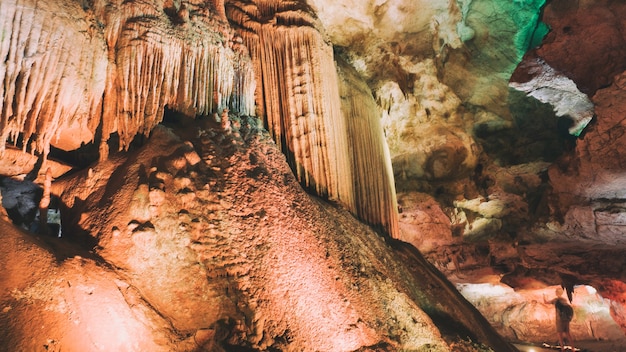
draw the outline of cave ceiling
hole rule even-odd
[[[2,220],[2,230],[10,236],[2,263],[13,268],[27,267],[28,256],[44,256],[37,268],[78,282],[86,270],[102,273],[85,285],[56,292],[70,306],[79,307],[87,286],[102,286],[122,322],[133,314],[145,322],[126,329],[150,337],[131,350],[217,350],[235,345],[258,349],[298,350],[316,341],[320,350],[390,350],[428,345],[444,352],[455,348],[443,320],[450,319],[499,352],[512,348],[501,340],[546,341],[545,325],[518,326],[513,321],[529,319],[541,293],[559,284],[583,301],[587,288],[608,300],[603,329],[588,329],[591,317],[574,330],[585,338],[623,342],[626,329],[626,236],[626,126],[626,5],[613,1],[388,0],[384,1],[157,0],[153,1],[88,0],[64,1],[4,0],[0,1],[0,172],[5,219],[28,231],[46,183],[63,215],[63,227],[77,252],[46,240],[32,239]],[[38,273],[15,280],[11,270],[3,287],[4,327],[42,306],[64,315],[68,310],[54,297],[54,309],[32,290],[54,283]],[[507,291],[508,300],[491,297],[492,304],[484,304],[473,283]],[[439,273],[423,267],[438,269],[479,309],[463,303]],[[48,344],[71,347],[72,329]],[[134,313],[121,302],[138,301]],[[92,335],[92,341],[107,341],[106,334]],[[22,332],[4,341],[21,341]],[[432,285],[420,286],[418,274]],[[29,182],[28,191],[16,182]],[[311,309],[322,302],[326,310]],[[201,294],[183,297],[190,290]]]

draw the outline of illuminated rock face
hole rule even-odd
[[[4,269],[0,275],[0,299],[3,307],[0,320],[0,345],[2,349],[31,351],[46,350],[86,351],[94,349],[124,351],[172,351],[173,345],[168,342],[176,339],[169,329],[169,323],[150,308],[136,288],[126,284],[121,276],[97,264],[90,254],[70,247],[66,248],[66,256],[61,255],[45,243],[2,219],[0,225],[3,236],[3,243],[0,247],[0,263]],[[190,350],[196,346],[192,339],[178,343]]]
[[[625,56],[622,14],[626,13],[626,7],[622,4],[596,3],[584,3],[574,6],[564,1],[557,1],[546,9],[546,19],[553,30],[546,38],[545,43],[526,58],[513,77],[514,85],[535,73],[533,62],[540,60],[567,74],[567,79],[573,80],[581,91],[587,93],[595,115],[593,120],[576,141],[575,148],[551,166],[549,173],[553,196],[550,206],[554,217],[553,229],[575,236],[579,235],[606,243],[623,243],[621,214],[624,178],[624,168],[621,162],[624,158],[623,127],[623,108]],[[580,43],[579,51],[585,55],[573,55],[573,42]],[[569,116],[576,120],[575,112],[570,111]],[[556,95],[566,97],[562,92]],[[571,102],[570,107],[577,105]]]
[[[2,3],[2,56],[7,59],[2,65],[3,94],[2,125],[3,141],[18,143],[19,134],[23,133],[24,147],[47,155],[50,144],[63,149],[72,150],[92,141],[98,127],[102,130],[103,149],[101,157],[107,157],[106,143],[110,134],[117,133],[120,137],[119,148],[125,149],[136,135],[149,133],[161,120],[165,106],[193,115],[200,115],[230,107],[244,114],[253,114],[254,74],[246,51],[224,24],[215,19],[213,4],[186,4],[172,12],[157,3],[111,2],[95,2],[92,8],[75,3],[63,4],[54,2],[46,5],[28,1],[8,1]],[[34,148],[29,145],[31,138],[36,142]]]
[[[620,73],[626,69],[626,65],[622,59],[626,54],[623,14],[626,6],[622,3],[615,3],[608,1],[581,1],[577,4],[564,1],[556,1],[546,8],[544,19],[553,30],[546,36],[544,44],[536,49],[537,54],[557,70],[563,72],[567,72],[568,77],[576,82],[581,91],[591,96],[599,89],[610,85],[614,80],[614,76]]]
[[[110,135],[115,134],[119,149],[127,149],[137,135],[147,135],[162,120],[165,108],[191,116],[212,114],[228,108],[239,115],[263,115],[275,140],[284,152],[302,185],[320,196],[339,202],[356,214],[394,236],[397,226],[395,192],[388,162],[378,162],[381,178],[353,168],[360,162],[348,144],[367,134],[367,142],[375,138],[378,142],[361,146],[376,148],[366,155],[384,159],[384,141],[380,129],[374,135],[349,130],[346,116],[342,114],[338,80],[331,45],[324,41],[313,15],[305,5],[296,3],[281,5],[269,3],[228,3],[228,15],[241,29],[242,38],[227,25],[224,3],[168,2],[164,3],[96,2],[90,6],[49,4],[49,8],[39,8],[33,3],[5,2],[2,18],[4,31],[15,35],[2,37],[3,56],[8,58],[1,72],[6,83],[2,124],[3,141],[9,141],[47,156],[50,145],[71,151],[95,139],[96,129],[100,135],[100,158],[107,158]],[[49,29],[40,25],[52,13],[66,13],[81,17],[80,21],[72,21],[70,16],[51,19]],[[361,203],[372,190],[383,193],[378,197],[371,197],[365,207]],[[49,46],[55,42],[54,50],[35,55],[37,48]],[[355,188],[352,181],[356,177],[361,188]],[[33,32],[29,27],[32,21],[38,23]],[[366,118],[377,122],[375,113]],[[70,50],[75,45],[84,51]],[[29,145],[31,138],[37,143]]]
[[[526,56],[512,77],[512,85],[519,88],[534,86],[525,90],[551,101],[557,111],[565,108],[567,118],[561,128],[574,135],[580,135],[566,152],[549,167],[547,174],[549,188],[542,201],[549,216],[534,223],[531,233],[523,238],[549,240],[541,245],[527,243],[516,248],[516,255],[521,255],[521,263],[514,272],[503,276],[503,281],[513,285],[525,286],[531,279],[563,284],[570,287],[576,284],[589,284],[596,288],[602,296],[611,300],[607,308],[616,322],[624,329],[623,274],[614,268],[623,267],[624,225],[624,166],[623,118],[624,74],[624,27],[623,20],[626,9],[623,3],[554,1],[547,6],[543,18],[551,28],[542,45]],[[590,319],[588,327],[595,323],[593,315],[582,314]],[[579,328],[581,337],[591,333],[586,329]],[[587,303],[580,302],[581,309]],[[555,94],[547,93],[554,89]],[[558,276],[550,279],[556,272]]]
[[[623,221],[621,116],[621,76],[624,69],[623,4],[605,1],[552,1],[541,11],[544,1],[496,1],[430,2],[426,4],[398,0],[376,3],[337,2],[329,6],[322,1],[311,1],[333,42],[344,47],[345,56],[366,78],[383,113],[383,126],[390,149],[400,205],[400,237],[422,249],[436,266],[459,282],[483,279],[482,268],[489,267],[510,286],[537,290],[568,281],[558,276],[575,273],[581,283],[591,283],[601,294],[615,299],[610,308],[615,321],[624,326],[620,273],[611,274],[616,267],[623,267],[623,259],[601,243],[622,246]],[[600,244],[597,250],[582,259],[575,251],[586,248],[588,239]],[[507,87],[512,74],[512,85],[551,105],[543,105]],[[527,51],[540,43],[545,34],[544,42],[518,65]],[[595,338],[579,326],[579,335]],[[532,336],[532,332],[518,330],[518,336]],[[583,268],[579,261],[598,263]],[[399,7],[414,15],[408,18]]]
[[[43,345],[63,350],[86,350],[89,346],[132,351],[226,351],[236,349],[307,351],[402,350],[458,351],[461,347],[473,352],[472,342],[458,340],[458,336],[470,336],[500,351],[512,350],[442,276],[432,270],[413,247],[385,239],[345,211],[304,193],[283,157],[257,119],[231,117],[231,130],[225,131],[220,122],[208,120],[186,123],[186,128],[178,125],[177,136],[171,129],[157,127],[147,145],[93,165],[90,169],[56,181],[64,207],[65,220],[67,240],[98,242],[94,252],[87,252],[62,239],[44,238],[38,240],[0,219],[5,239],[0,244],[2,270],[0,285],[0,347],[29,351]],[[455,333],[442,335],[452,323]]]
[[[358,217],[367,223],[376,225],[393,237],[399,236],[397,204],[391,160],[387,144],[384,138],[380,119],[379,110],[368,87],[355,70],[343,61],[339,61],[340,85],[340,93],[342,100],[342,112],[347,124],[347,135],[350,148],[351,168],[359,181],[354,184],[354,204]]]
[[[8,0],[0,3],[0,58],[0,79],[3,83],[0,89],[0,128],[1,134],[0,149],[3,150],[7,141],[17,143],[20,132],[25,140],[24,149],[47,153],[51,144],[70,150],[92,140],[98,124],[107,72],[107,59],[103,36],[94,23],[87,20],[82,8],[75,2],[66,3],[58,2],[41,3],[28,1]],[[63,138],[67,133],[73,138]]]
[[[111,59],[109,70],[110,74],[104,96],[103,129],[105,142],[111,132],[120,133],[120,148],[126,148],[137,134],[147,134],[162,120],[165,107],[191,115],[206,115],[229,108],[243,115],[254,115],[253,93],[256,87],[252,65],[245,49],[231,30],[216,17],[211,3],[201,3],[183,2],[178,9],[163,9],[158,3],[141,5],[133,2],[123,2],[94,10],[103,17],[108,53]]]
[[[345,122],[341,115],[338,84],[331,46],[324,42],[318,30],[312,13],[304,6],[296,2],[279,2],[254,1],[229,3],[227,16],[241,27],[245,42],[257,66],[257,73],[262,85],[258,105],[266,116],[268,127],[277,143],[293,165],[296,176],[306,188],[353,207],[354,201],[351,185],[342,181],[352,178],[350,166]]]
[[[624,44],[626,40],[623,31],[622,14],[626,13],[625,4],[585,3],[576,6],[559,0],[547,8],[546,18],[554,29],[541,47],[531,54],[525,61],[536,61],[533,57],[537,57],[568,75],[582,91],[589,94],[595,119],[576,142],[575,150],[561,159],[550,170],[551,184],[559,201],[552,205],[558,220],[567,223],[566,227],[573,228],[576,222],[583,226],[585,234],[591,237],[601,237],[603,242],[623,241],[617,229],[621,226],[620,215],[624,167],[621,162],[624,158],[624,145],[622,137],[623,119],[624,72],[626,52]],[[522,76],[532,74],[532,63],[526,66],[520,64],[518,81],[524,80]],[[580,43],[576,50],[586,55],[573,55],[573,42]]]
[[[523,74],[513,75],[511,81],[510,86],[520,91],[522,91],[542,102],[552,105],[557,116],[564,117],[572,122],[570,124],[567,129],[568,133],[575,136],[579,136],[592,119],[594,114],[594,105],[587,95],[581,92],[576,85],[576,83],[561,73],[556,71],[540,58],[535,58],[527,57],[518,67],[516,73],[523,72]],[[519,77],[523,75],[531,77]]]
[[[586,283],[611,300],[611,314],[624,330],[623,228],[622,107],[624,59],[623,4],[609,1],[551,1],[542,18],[553,28],[542,45],[517,64],[545,33],[538,19],[545,1],[387,1],[383,2],[267,1],[99,1],[65,4],[10,0],[0,2],[1,129],[3,140],[45,155],[51,146],[71,151],[95,139],[103,158],[111,146],[129,150],[135,135],[150,135],[167,110],[203,120],[180,141],[159,127],[146,149],[94,165],[91,170],[52,185],[63,196],[67,222],[98,248],[99,255],[120,270],[106,290],[136,293],[123,299],[168,317],[166,327],[157,317],[148,350],[228,349],[232,345],[259,348],[342,350],[415,348],[429,344],[435,349],[459,350],[439,330],[438,320],[454,314],[461,325],[475,327],[480,340],[499,347],[501,342],[448,287],[432,292],[430,284],[444,282],[399,244],[393,249],[344,213],[310,200],[297,185],[341,205],[368,223],[419,248],[434,265],[452,278],[507,338],[541,336],[551,325],[539,303],[527,304],[552,285]],[[8,148],[0,162],[4,175],[23,177],[36,166],[36,156]],[[559,126],[580,138],[560,137],[554,110],[507,88],[516,66],[512,84],[555,106],[558,114],[574,117],[575,125]],[[503,292],[529,290],[511,300],[496,301],[472,291],[472,284],[495,281]],[[3,309],[31,309],[27,294],[3,296]],[[265,123],[296,177],[294,181],[281,156],[261,134],[255,114]],[[595,321],[576,321],[578,336],[599,337],[584,330]],[[394,181],[401,194],[399,225]],[[40,269],[66,273],[50,262]],[[40,277],[19,285],[37,287]],[[18,264],[7,254],[6,266]],[[221,124],[212,120],[215,113],[222,116]],[[94,263],[74,260],[90,269]],[[597,120],[586,126],[594,111]]]
[[[325,261],[324,230],[316,226],[311,202],[304,195],[284,164],[279,169],[273,161],[283,159],[265,137],[261,142],[255,131],[248,136],[252,145],[245,145],[235,136],[221,137],[215,125],[198,128],[200,137],[183,143],[168,131],[155,131],[156,138],[124,173],[138,181],[126,184],[113,194],[95,192],[88,195],[84,202],[88,209],[108,198],[132,199],[129,207],[123,203],[111,204],[105,215],[107,220],[103,222],[97,212],[88,211],[94,217],[84,217],[81,227],[94,229],[103,248],[102,257],[130,274],[130,280],[156,309],[170,318],[175,329],[182,333],[225,324],[231,335],[229,342],[264,349],[271,348],[307,349],[314,345],[323,350],[352,350],[364,345],[375,344],[379,338],[370,323],[360,322],[359,303],[347,304],[342,298],[351,296],[329,268],[342,266]],[[185,157],[185,152],[198,150],[200,162],[192,165]],[[100,188],[110,188],[115,179],[102,176]],[[281,187],[289,187],[290,193],[281,192]],[[93,173],[98,178],[100,168]]]
[[[598,90],[593,97],[596,119],[586,130],[583,138],[578,141],[575,152],[550,169],[551,182],[558,199],[553,206],[561,221],[565,221],[570,232],[580,224],[588,237],[600,239],[604,242],[614,242],[621,243],[625,240],[622,234],[623,200],[626,195],[623,185],[626,180],[624,175],[625,167],[621,161],[625,158],[625,142],[623,138],[625,105],[620,102],[626,97],[626,72],[615,76],[615,81],[610,87]]]
[[[65,18],[57,29],[95,42],[100,50],[90,62],[100,63],[97,90],[85,92],[94,104],[81,131],[88,135],[80,144],[93,140],[97,129],[101,135],[101,162],[83,173],[54,184],[63,202],[67,236],[83,241],[92,237],[103,260],[117,268],[121,278],[113,277],[93,285],[133,292],[123,299],[142,301],[137,306],[167,320],[168,327],[161,320],[141,315],[137,336],[146,325],[155,330],[145,344],[129,347],[134,350],[158,350],[227,349],[231,345],[267,349],[348,351],[379,345],[387,350],[423,348],[446,351],[451,348],[443,337],[429,315],[450,317],[491,345],[510,348],[452,288],[438,280],[440,295],[419,293],[427,287],[416,283],[409,267],[385,252],[391,252],[380,236],[337,209],[320,206],[305,195],[267,139],[256,153],[251,145],[232,151],[228,149],[243,138],[258,142],[259,129],[246,120],[230,122],[227,107],[240,116],[253,115],[254,72],[263,84],[258,102],[271,130],[291,163],[300,182],[320,195],[335,200],[392,235],[397,221],[392,173],[373,98],[354,74],[342,88],[348,99],[342,107],[339,94],[340,87],[330,45],[324,41],[317,29],[309,26],[284,33],[273,24],[259,30],[260,42],[247,44],[260,71],[254,71],[245,49],[223,21],[226,13],[207,4],[179,3],[95,2],[92,8],[75,6],[68,12],[89,17],[93,28],[75,30]],[[193,142],[182,143],[161,130],[153,132],[166,107],[189,116],[222,112],[222,124],[190,131]],[[136,134],[152,134],[151,143],[130,159],[105,160],[109,136],[117,133],[121,150],[128,149]],[[17,97],[30,92],[21,75],[57,72],[57,66],[15,68],[9,59],[6,82],[16,85]],[[69,130],[62,121],[79,119],[68,110],[50,131],[63,137],[55,144],[46,138],[30,150],[48,154],[49,144],[71,149]],[[2,14],[7,26],[24,11],[39,14],[36,4],[14,2]],[[278,6],[260,2],[261,14],[288,20],[300,19]],[[123,341],[98,335],[85,339],[90,343],[116,349]],[[45,95],[63,80],[58,78],[42,88],[45,103],[64,104]],[[7,106],[30,111],[38,102],[10,100]],[[80,349],[64,338],[48,342],[61,349]],[[18,297],[3,296],[3,303],[33,308]],[[20,56],[22,48],[9,46],[8,54],[21,63],[30,57]],[[17,145],[24,126],[16,126],[6,137]],[[28,350],[28,334],[9,341]],[[18,331],[19,321],[3,322],[3,331]],[[441,305],[440,299],[448,296],[455,300],[454,310]],[[16,281],[27,288],[42,284],[40,279]],[[428,271],[428,265],[412,252],[412,263]],[[49,124],[50,115],[41,113],[32,118]],[[93,303],[68,301],[76,310]],[[337,230],[326,221],[340,217]],[[7,32],[19,34],[23,27],[7,28]],[[363,239],[353,235],[357,227],[362,227]],[[253,206],[246,194],[264,203]],[[67,326],[66,336],[72,337],[76,330]],[[269,56],[255,57],[256,50],[265,51]],[[366,243],[379,250],[358,249]],[[399,290],[393,283],[396,278],[403,281]],[[393,270],[384,267],[383,262],[393,263]],[[77,72],[91,78],[95,72]],[[42,263],[42,271],[55,265]],[[3,287],[3,294],[12,290],[10,285]],[[121,302],[118,294],[110,305]],[[7,122],[16,116],[7,112]],[[353,88],[350,79],[362,86]],[[56,290],[52,282],[44,287]],[[46,302],[48,296],[34,297]],[[53,10],[62,14],[63,6]],[[15,266],[11,255],[8,265]],[[82,64],[82,54],[75,59]]]
[[[379,122],[379,113],[369,93],[357,95],[370,105],[354,104],[355,95],[345,84],[342,94],[348,96],[343,102],[340,98],[340,84],[331,46],[320,33],[320,25],[310,7],[300,2],[232,1],[226,7],[227,17],[238,26],[254,62],[260,88],[257,92],[257,102],[260,113],[265,118],[270,133],[287,158],[301,184],[306,188],[323,197],[339,202],[368,223],[378,226],[393,237],[397,237],[397,218],[394,181],[387,155],[387,149]],[[360,83],[360,79],[349,82]]]

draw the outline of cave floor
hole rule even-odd
[[[581,352],[616,352],[623,351],[624,347],[620,343],[616,342],[606,341],[575,341],[574,346],[575,348],[580,349]],[[520,352],[546,352],[561,351],[558,349],[553,349],[545,348],[532,344],[515,343],[514,345],[518,348]]]

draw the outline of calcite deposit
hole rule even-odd
[[[2,117],[3,148],[6,141],[26,151],[41,153],[46,159],[51,146],[65,150],[73,150],[92,142],[99,143],[101,160],[108,156],[109,148],[127,149],[137,135],[148,136],[153,128],[162,121],[165,110],[174,110],[189,116],[208,116],[228,108],[240,115],[253,116],[258,113],[264,118],[276,142],[288,157],[296,175],[304,187],[321,196],[341,203],[372,224],[383,227],[386,232],[396,236],[397,222],[393,178],[388,177],[390,165],[382,161],[383,179],[356,169],[359,156],[350,152],[349,143],[362,138],[379,141],[366,144],[375,155],[385,156],[382,132],[378,128],[373,136],[348,128],[349,115],[342,114],[337,75],[331,45],[324,40],[314,15],[307,6],[296,3],[277,6],[269,3],[225,3],[179,2],[97,2],[83,5],[10,1],[3,3],[2,24],[4,33],[12,33],[2,37],[3,57],[7,58],[0,72],[4,85]],[[384,194],[380,199],[367,196],[368,184]],[[240,31],[235,32],[224,20],[226,13]],[[349,180],[360,178],[364,188],[354,188]],[[368,199],[367,211],[358,203]],[[72,46],[80,47],[82,51],[70,50]],[[376,122],[376,114],[366,118]]]
[[[218,351],[244,347],[256,350],[331,351],[421,349],[448,351],[471,347],[470,335],[499,350],[512,350],[440,274],[434,271],[414,248],[398,242],[387,243],[384,238],[345,211],[306,194],[296,180],[284,158],[255,118],[232,118],[232,132],[225,135],[220,123],[211,119],[178,127],[177,132],[158,126],[149,142],[138,150],[113,157],[79,173],[56,181],[67,222],[67,240],[46,240],[38,245],[30,236],[4,223],[10,237],[3,263],[12,268],[2,279],[3,331],[19,332],[21,319],[29,319],[33,310],[73,312],[74,321],[59,322],[59,315],[45,315],[45,326],[56,324],[57,330],[44,330],[42,334],[14,334],[2,341],[26,349],[39,344],[66,350],[78,350],[87,345],[133,350]],[[32,277],[19,274],[36,252],[64,254],[61,264],[40,261]],[[65,241],[96,241],[95,252],[83,252]],[[73,337],[82,330],[92,330],[109,320],[114,323],[105,330],[98,329],[78,340]],[[442,334],[449,324],[456,324],[455,333]],[[131,328],[121,335],[111,335],[130,324]],[[104,313],[84,316],[100,306]],[[137,312],[137,319],[126,316],[128,310]],[[49,279],[40,278],[40,272],[51,272]]]
[[[624,198],[623,98],[625,87],[625,4],[613,1],[477,0],[431,1],[117,0],[57,1],[7,0],[0,2],[0,186],[3,207],[0,216],[0,349],[29,350],[227,351],[234,350],[333,351],[513,351],[512,343],[555,342],[553,307],[543,303],[542,296],[564,286],[575,310],[572,328],[577,347],[613,352],[626,344]]]
[[[377,110],[368,91],[357,95],[362,101],[358,108],[369,106],[370,110],[356,110],[351,100],[355,93],[349,91],[353,85],[346,87],[340,96],[340,87],[332,47],[326,40],[321,30],[321,25],[310,7],[300,2],[233,1],[227,4],[227,16],[240,28],[244,41],[252,56],[260,88],[257,92],[257,102],[260,114],[264,115],[271,134],[292,165],[296,176],[305,187],[319,195],[341,203],[368,223],[382,227],[386,233],[397,237],[397,219],[394,184],[383,135],[379,124]],[[360,180],[354,185],[352,179]]]
[[[13,160],[26,158],[27,152],[39,155],[32,171],[17,175],[26,181],[36,178],[38,169],[50,170],[48,158],[52,150],[76,150],[87,144],[98,145],[99,162],[45,186],[46,209],[51,188],[63,219],[63,240],[46,239],[21,251],[19,245],[26,234],[14,228],[8,231],[15,240],[6,245],[6,265],[12,267],[3,282],[3,330],[7,332],[2,344],[20,349],[80,350],[91,347],[129,350],[225,350],[238,346],[256,349],[347,351],[379,346],[390,351],[396,348],[449,350],[477,335],[487,345],[512,348],[492,330],[485,320],[415,252],[408,250],[404,261],[382,253],[393,252],[379,234],[396,235],[397,211],[390,162],[373,98],[355,73],[340,87],[331,45],[323,37],[314,15],[305,5],[288,3],[94,2],[39,6],[37,2],[3,2],[2,22],[8,36],[1,37],[5,50],[4,141],[23,149]],[[78,314],[72,326],[58,323],[58,316],[45,317],[46,326],[61,325],[57,331],[44,330],[41,335],[18,334],[37,306],[44,310],[56,309],[50,298],[64,284],[55,278],[64,276],[72,257],[82,267],[103,266],[100,281],[87,277],[77,285],[90,285],[85,294],[101,291],[105,302],[140,309],[133,339],[97,332],[78,340],[73,337],[81,329],[96,329],[108,316],[96,315],[90,320]],[[61,256],[60,264],[42,261],[36,272],[51,272],[50,282],[39,276],[19,276],[39,247]],[[26,203],[10,207],[15,223],[45,236],[46,218],[35,228]],[[84,301],[82,291],[62,300],[61,314],[95,309],[94,301]],[[353,212],[360,218],[379,227],[380,234],[360,224],[340,209],[311,200],[301,186]],[[109,311],[114,323],[110,331],[136,322],[121,311]],[[416,284],[416,267],[435,280],[432,286]],[[180,128],[178,137],[170,130],[156,126],[166,118]],[[442,335],[447,323],[458,322],[460,335]],[[54,50],[42,51],[43,63],[31,61],[32,52],[52,46]],[[277,144],[271,143],[260,125],[263,120]],[[113,294],[99,286],[117,287],[122,296]],[[49,75],[46,84],[38,84],[37,75]],[[449,296],[453,303],[449,308],[438,302]],[[224,20],[226,15],[235,22],[237,33]],[[67,41],[44,36],[50,34],[68,38]],[[89,52],[71,51],[73,44]],[[36,24],[55,26],[39,31]],[[73,81],[72,91],[62,85]],[[20,184],[5,183],[16,190]]]

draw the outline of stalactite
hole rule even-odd
[[[318,31],[307,26],[291,30],[281,28],[277,30],[271,25],[264,25],[261,29],[260,53],[265,105],[269,129],[272,130],[277,141],[282,144],[283,151],[292,159],[296,175],[303,185],[318,194],[341,202],[351,209],[355,206],[351,188],[352,172],[350,166],[345,124],[341,115],[335,68],[332,56],[332,48],[323,42]]]
[[[272,2],[257,0],[230,1],[226,7],[228,19],[237,24],[251,55],[260,85],[256,95],[259,114],[263,115],[272,136],[285,154],[301,184],[316,194],[339,202],[352,212],[368,223],[381,226],[393,237],[397,232],[397,214],[395,193],[389,155],[385,153],[385,146],[380,125],[374,113],[377,109],[375,105],[368,106],[372,111],[361,110],[356,101],[347,103],[348,108],[342,113],[338,78],[331,46],[324,41],[312,11],[301,1]]]
[[[159,1],[94,2],[92,7],[86,10],[77,3],[49,2],[30,0],[8,0],[0,2],[0,94],[0,153],[7,141],[22,141],[24,151],[33,145],[36,152],[46,155],[52,144],[70,150],[93,140],[97,126],[102,125],[101,159],[108,154],[109,134],[120,133],[120,149],[126,148],[137,134],[149,134],[153,127],[161,121],[166,106],[190,115],[203,115],[226,108],[243,115],[255,115],[254,96],[256,81],[247,51],[219,14],[223,2],[216,0],[212,5],[206,2],[182,1],[178,10],[186,11],[186,15],[176,14],[177,18],[169,18]]]
[[[355,184],[356,213],[360,219],[368,223],[381,226],[393,237],[397,238],[399,233],[398,222],[397,202],[395,190],[394,178],[389,151],[385,140],[380,118],[380,112],[368,86],[349,65],[341,60],[337,60],[341,79],[340,89],[342,100],[342,108],[348,124],[348,131],[351,148],[353,169],[359,180]]]
[[[242,38],[237,37],[219,14],[223,2],[217,0],[213,3],[184,1],[165,8],[157,1],[94,2],[87,11],[77,4],[50,3],[32,0],[7,0],[0,2],[0,76],[2,80],[0,110],[1,149],[8,140],[16,143],[21,137],[24,150],[31,146],[45,157],[52,143],[78,143],[73,148],[93,139],[99,124],[102,132],[101,159],[108,154],[108,139],[111,134],[119,133],[119,149],[126,149],[137,134],[147,135],[161,120],[166,107],[191,115],[206,115],[226,109],[244,115],[254,115],[256,109],[264,114],[271,133],[288,158],[298,178],[304,186],[319,195],[340,202],[356,214],[373,223],[389,223],[360,213],[358,209],[368,206],[355,204],[364,199],[352,183],[363,184],[348,144],[347,123],[341,112],[337,76],[331,45],[325,42],[312,11],[302,1],[235,1],[227,7],[230,19],[240,24]],[[257,77],[262,85],[256,90]],[[76,137],[75,132],[86,135]]]
[[[228,108],[243,115],[255,115],[254,105],[255,77],[247,52],[227,28],[211,20],[198,4],[187,3],[191,21],[195,26],[164,25],[163,14],[152,7],[144,8],[132,4],[124,5],[119,9],[120,16],[131,15],[119,21],[123,24],[109,28],[119,31],[119,35],[107,34],[107,38],[115,38],[116,55],[114,59],[116,70],[113,74],[119,82],[108,89],[109,104],[105,105],[105,125],[109,134],[117,130],[120,135],[120,149],[126,149],[136,134],[148,134],[161,120],[165,106],[190,115],[205,115]],[[215,33],[215,28],[221,28],[221,33]],[[127,12],[125,6],[134,9]]]
[[[9,140],[16,143],[21,133],[23,140],[23,148],[27,149],[32,143],[37,152],[47,154],[50,143],[57,143],[62,129],[81,132],[69,144],[60,147],[71,148],[93,139],[93,131],[88,128],[93,125],[92,119],[99,120],[98,109],[104,88],[106,67],[105,50],[101,36],[84,17],[75,15],[84,13],[79,4],[61,4],[30,0],[3,0],[0,4],[0,89],[0,151],[4,150],[5,143]]]

